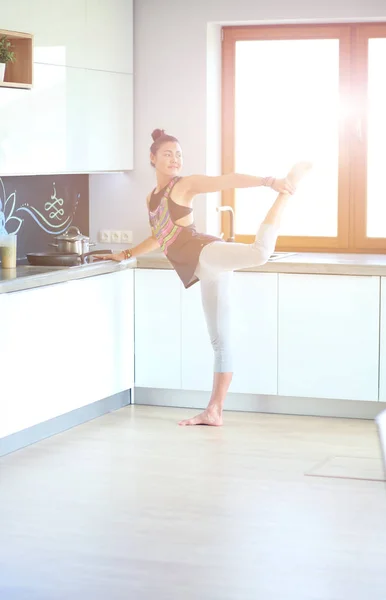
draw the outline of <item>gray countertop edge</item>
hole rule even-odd
[[[128,269],[136,268],[137,264],[136,258],[120,262],[112,261],[102,261],[89,265],[74,267],[48,268],[44,273],[42,267],[35,267],[40,272],[34,273],[34,267],[28,266],[17,267],[16,273],[7,270],[7,275],[9,279],[3,279],[5,271],[0,269],[0,294],[26,290],[90,277],[117,272]]]
[[[376,266],[346,265],[310,264],[278,264],[269,263],[260,267],[254,267],[238,270],[235,272],[267,273],[311,274],[340,275],[374,276],[386,276],[386,264],[384,267]],[[163,263],[156,261],[138,261],[137,268],[144,269],[172,269],[171,265],[167,263]]]
[[[0,293],[20,291],[100,275],[136,268],[143,269],[173,269],[167,258],[159,253],[153,253],[148,255],[120,262],[110,261],[97,262],[90,265],[67,268],[49,268],[45,270],[41,267],[22,266],[17,268],[15,272],[0,270]],[[386,276],[386,255],[368,255],[297,253],[297,254],[269,262],[261,266],[242,269],[242,272],[307,274],[344,275],[371,276]]]
[[[270,261],[262,266],[252,267],[239,270],[243,272],[270,273],[309,274],[342,275],[375,276],[386,276],[386,255],[363,255],[337,254],[297,253],[297,254],[276,260]],[[150,255],[137,258],[137,268],[156,269],[171,269],[172,267],[166,257],[158,255]]]

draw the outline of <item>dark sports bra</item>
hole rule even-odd
[[[169,195],[168,201],[168,205],[171,218],[175,222],[184,217],[192,213],[193,209],[190,207],[183,206],[178,204],[174,202]],[[153,191],[150,198],[149,204],[149,208],[152,212],[156,210],[163,196],[166,186],[156,193]]]

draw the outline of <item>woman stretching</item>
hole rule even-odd
[[[232,358],[230,332],[230,275],[235,270],[266,264],[275,248],[281,216],[298,183],[311,167],[310,163],[303,162],[295,164],[285,179],[264,178],[234,173],[220,176],[193,175],[184,177],[179,176],[183,162],[181,148],[177,139],[158,129],[152,133],[153,143],[150,150],[151,165],[156,169],[157,187],[147,196],[147,206],[152,235],[133,249],[100,257],[119,261],[145,254],[160,248],[167,257],[186,289],[200,280],[203,307],[209,334],[214,353],[214,377],[211,397],[206,410],[194,418],[181,421],[179,425],[222,425],[222,416],[224,401],[232,379]],[[279,194],[258,230],[253,244],[228,243],[217,237],[197,232],[193,223],[192,208],[193,199],[196,194],[215,192],[235,188],[269,186]]]

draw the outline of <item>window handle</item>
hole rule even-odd
[[[363,141],[362,125],[362,121],[361,119],[357,119],[355,127],[355,132],[358,140],[361,142]]]

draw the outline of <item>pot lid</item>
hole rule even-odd
[[[82,235],[77,227],[73,226],[71,226],[64,234],[56,237],[57,240],[72,241],[89,241],[89,237]]]

